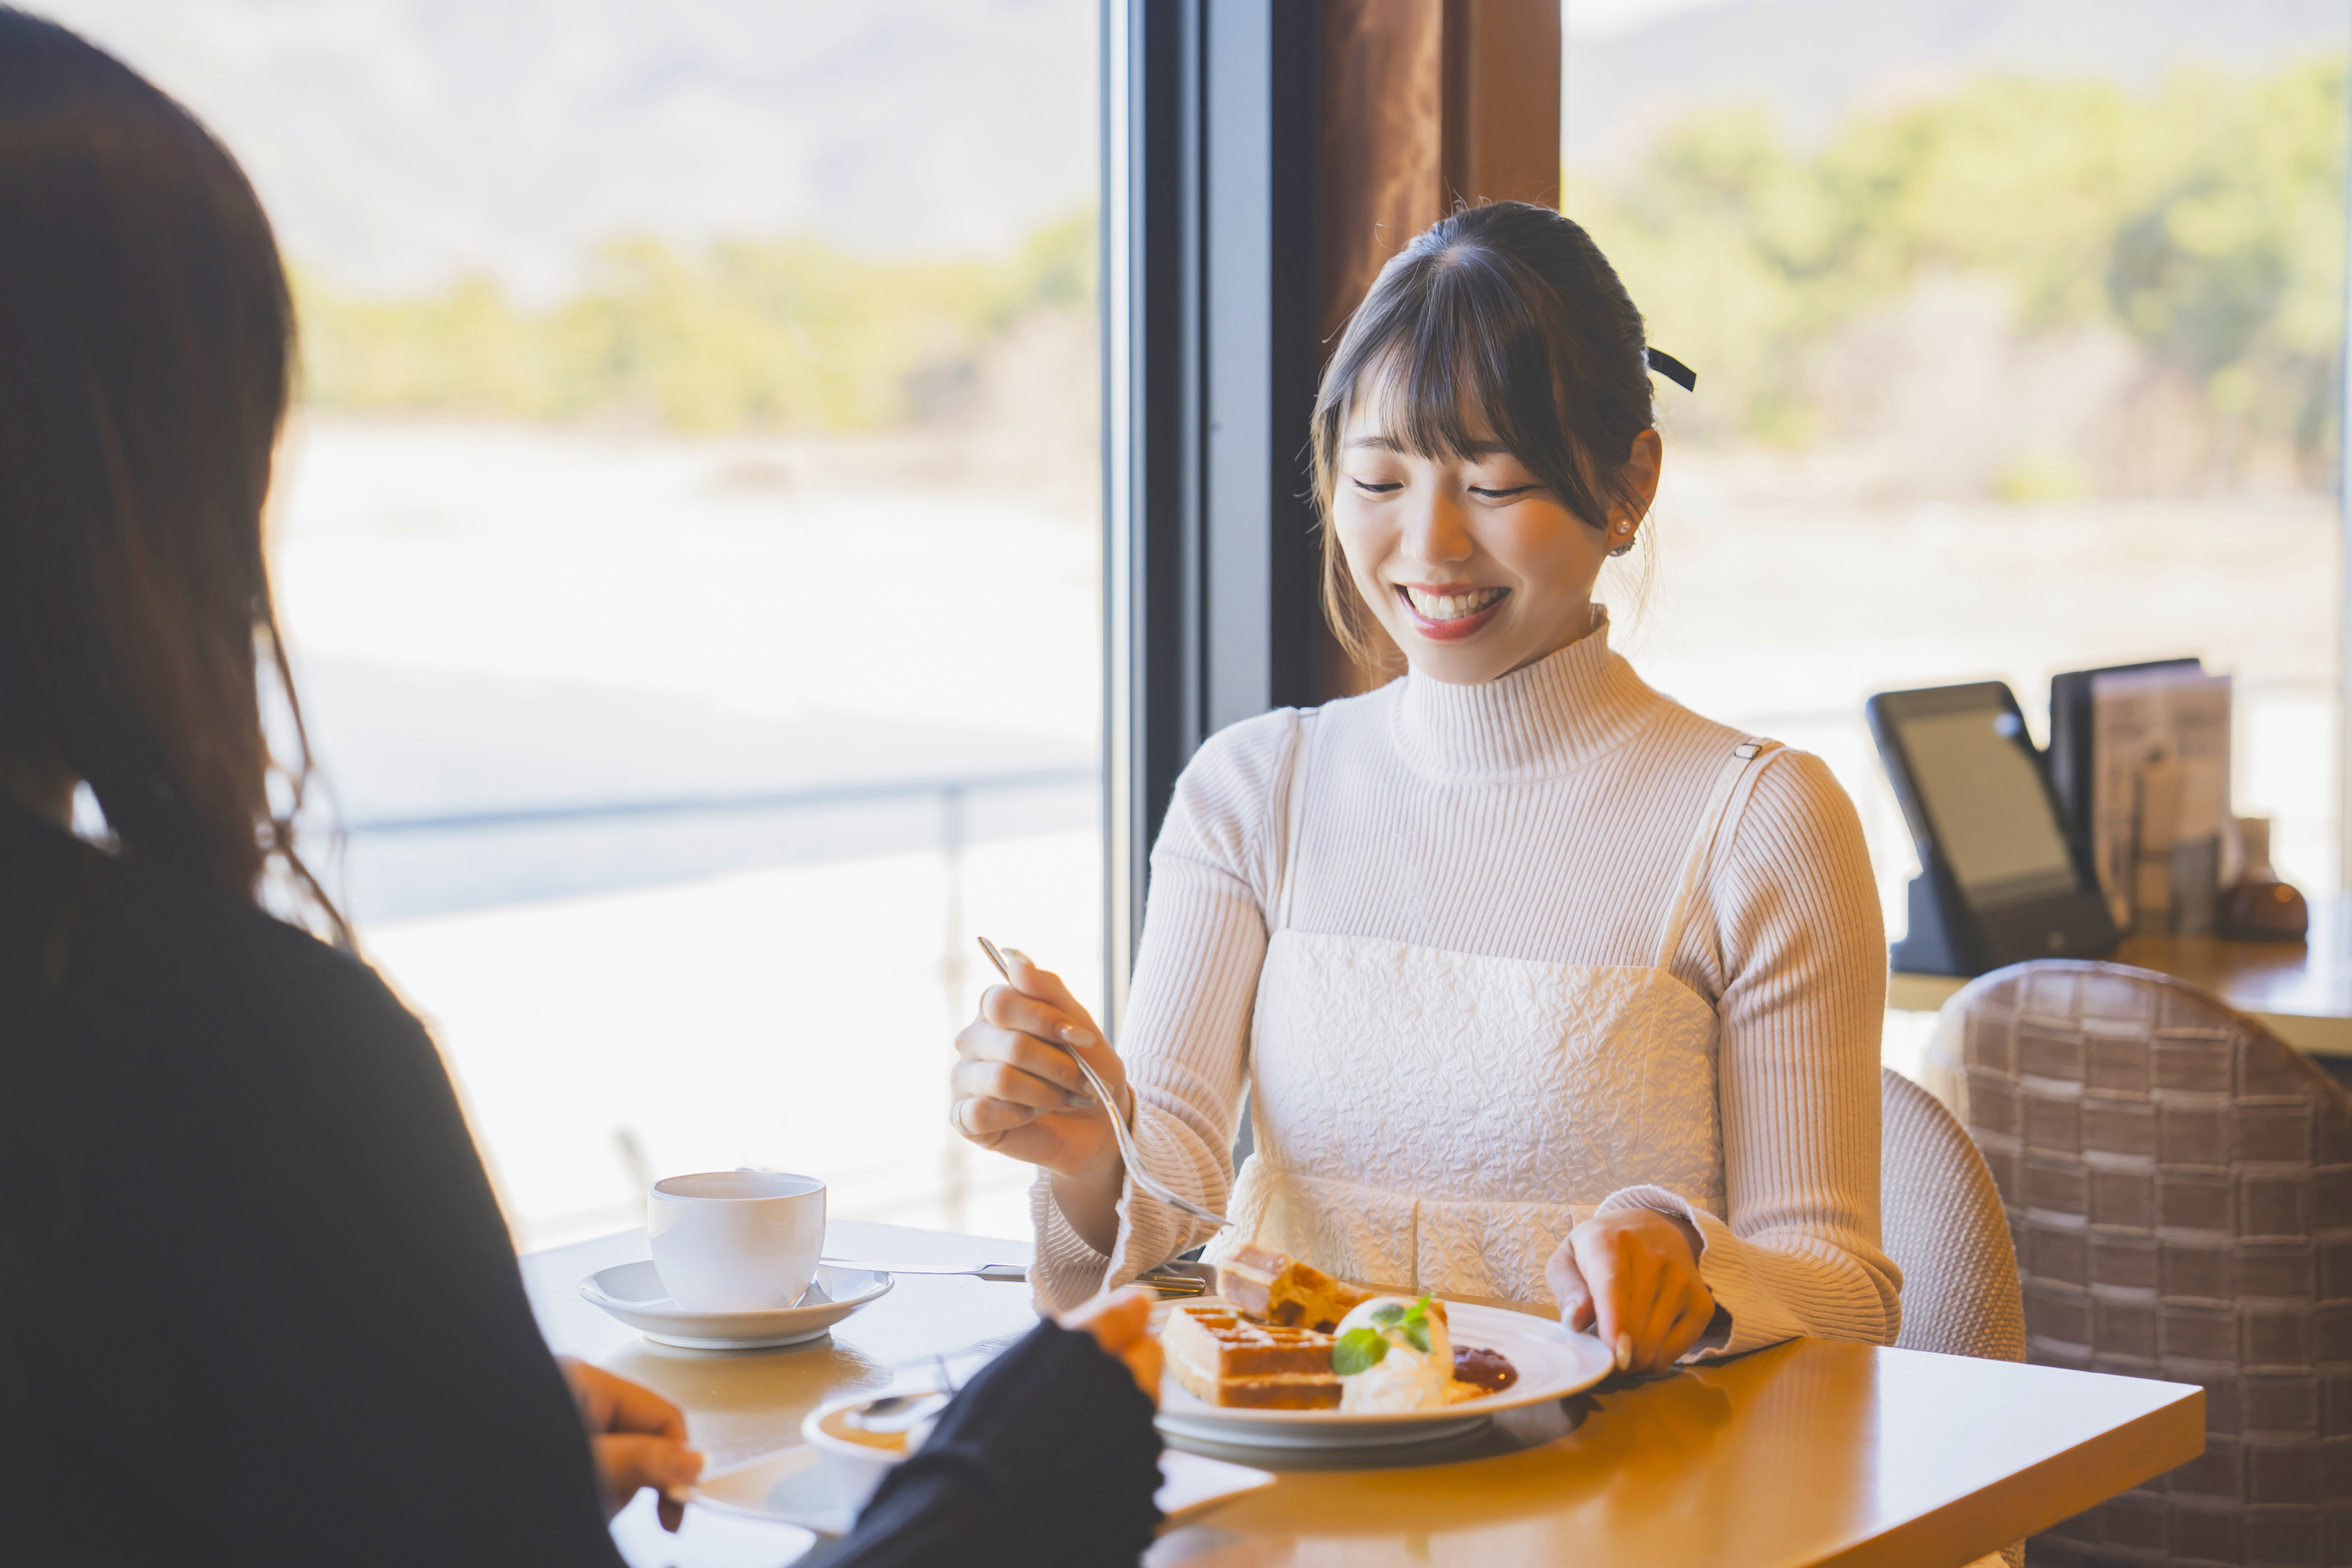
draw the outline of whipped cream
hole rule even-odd
[[[1439,1305],[1432,1302],[1424,1317],[1428,1347],[1426,1353],[1413,1343],[1401,1319],[1416,1306],[1413,1297],[1380,1296],[1353,1308],[1337,1326],[1338,1338],[1360,1328],[1378,1335],[1386,1344],[1380,1360],[1358,1372],[1339,1376],[1342,1413],[1400,1413],[1439,1409],[1447,1405],[1454,1367],[1450,1336]],[[1379,1315],[1392,1319],[1384,1325],[1375,1320]]]

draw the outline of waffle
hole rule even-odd
[[[1256,1322],[1238,1312],[1209,1306],[1180,1306],[1171,1311],[1160,1338],[1168,1367],[1185,1389],[1212,1406],[1281,1409],[1330,1409],[1340,1403],[1340,1383],[1331,1369],[1332,1336],[1309,1329]]]
[[[1376,1293],[1338,1279],[1308,1264],[1254,1245],[1238,1249],[1218,1265],[1219,1293],[1246,1313],[1276,1325],[1302,1327],[1329,1335],[1352,1308],[1371,1298]]]

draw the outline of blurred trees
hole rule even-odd
[[[2032,497],[2105,489],[2228,488],[2257,470],[2314,488],[2331,485],[2338,423],[2345,226],[2346,72],[2332,58],[2249,79],[2184,67],[2147,94],[2105,83],[1984,78],[1900,109],[1855,115],[1817,151],[1792,150],[1764,112],[1732,105],[1699,112],[1664,133],[1637,167],[1608,180],[1569,174],[1566,205],[1610,254],[1661,343],[1701,369],[1701,397],[1674,405],[1681,435],[1793,447],[1852,438],[1873,407],[1930,408],[1914,391],[1999,332],[2036,350],[2031,373],[2109,411],[2047,413],[2017,368],[1949,381],[1944,409],[2015,403],[2004,429],[1964,435],[1942,415],[1913,413],[1910,452],[1967,439],[2002,449],[1955,468],[1994,493]],[[878,263],[810,240],[721,240],[691,255],[645,238],[604,248],[580,295],[550,310],[522,310],[487,279],[463,280],[434,297],[384,302],[342,296],[327,279],[298,277],[308,402],[325,409],[480,413],[545,420],[619,413],[683,431],[862,431],[955,411],[985,353],[1027,316],[1087,310],[1094,295],[1094,220],[1089,212],[1040,231],[1018,255],[990,260]],[[1854,347],[1866,329],[1910,305],[1915,319],[1944,309],[1942,336],[1910,329],[1908,357]],[[1999,290],[2006,324],[1953,317],[1954,282]]]
[[[1094,296],[1095,224],[1089,212],[1040,230],[1014,257],[976,261],[876,262],[806,240],[723,240],[689,256],[648,238],[619,241],[599,251],[584,291],[549,311],[519,309],[490,279],[466,278],[434,297],[383,302],[343,296],[328,280],[297,273],[306,400],[314,407],[342,410],[467,413],[547,420],[619,412],[696,434],[744,429],[846,431],[903,423],[960,383],[983,348],[1031,312],[1085,310]]]
[[[2090,327],[2127,335],[2142,358],[2141,382],[2179,388],[2228,464],[2262,446],[2286,451],[2305,484],[2333,484],[2344,299],[2346,106],[2344,65],[2330,58],[2253,79],[2184,68],[2144,96],[2107,84],[1986,78],[1891,112],[1856,114],[1815,154],[1791,152],[1763,112],[1733,106],[1704,112],[1673,127],[1627,175],[1606,181],[1569,175],[1567,207],[1613,259],[1661,344],[1701,368],[1704,406],[1691,433],[1800,446],[1838,435],[1821,379],[1839,334],[1930,280],[1958,276],[1997,280],[2009,298],[2015,332],[2049,337]]]

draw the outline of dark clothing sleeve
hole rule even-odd
[[[921,1450],[884,1479],[848,1536],[823,1561],[826,1568],[917,1568],[950,1562],[988,1568],[1133,1568],[1162,1517],[1153,1501],[1161,1448],[1149,1404],[1123,1363],[1103,1353],[1089,1335],[1048,1321],[982,1370],[949,1406]]]
[[[231,897],[171,872],[110,857],[0,801],[0,1563],[30,1567],[236,1563],[242,1568],[617,1564],[582,1421],[531,1314],[508,1234],[433,1041],[369,969]],[[1158,1446],[1147,1400],[1089,1337],[1047,1324],[983,1371],[944,1414],[932,1443],[885,1484],[843,1550],[860,1566],[1133,1564],[1152,1535]]]
[[[168,871],[126,864],[18,815],[0,824],[0,1418],[20,1456],[0,1471],[0,1560],[42,1563],[616,1564],[583,1424],[531,1314],[503,1221],[432,1041],[369,969],[237,900]]]

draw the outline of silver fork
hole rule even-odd
[[[1233,1226],[1228,1218],[1178,1195],[1152,1177],[1144,1166],[1118,1103],[1100,1076],[1078,1051],[1061,1041],[1054,1041],[1075,1061],[1108,1116],[1128,1174],[1139,1190],[1180,1212],[1223,1229]],[[1013,979],[1008,965],[996,945],[983,935],[977,940],[996,969],[1010,985]]]

